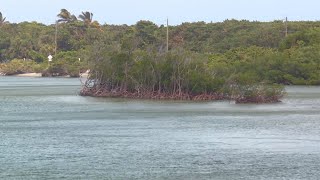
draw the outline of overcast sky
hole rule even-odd
[[[140,20],[149,20],[159,24],[165,24],[167,16],[171,24],[180,24],[183,22],[190,22],[201,21],[212,22],[222,21],[226,19],[242,19],[264,21],[283,20],[286,16],[291,20],[320,20],[320,0],[112,0],[22,0],[0,0],[0,12],[11,22],[35,21],[47,24],[53,24],[60,9],[64,8],[77,15],[84,11],[89,11],[94,14],[93,18],[103,24],[134,24]]]

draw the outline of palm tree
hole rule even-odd
[[[76,16],[71,14],[68,10],[64,9],[61,9],[61,12],[57,15],[60,19],[56,22],[63,22],[67,23],[72,22],[78,21],[77,20]]]
[[[93,13],[91,13],[87,11],[85,12],[81,12],[83,13],[79,15],[79,19],[81,19],[86,25],[90,25],[92,23]]]
[[[87,11],[85,12],[81,12],[83,13],[79,15],[79,19],[81,19],[84,23],[87,26],[91,26],[89,27],[100,29],[98,30],[102,31],[101,27],[98,21],[93,21],[93,13]]]
[[[5,25],[3,24],[7,24],[6,17],[3,17],[2,13],[0,11],[0,26]]]

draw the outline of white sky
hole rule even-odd
[[[180,24],[183,22],[190,22],[201,21],[212,22],[222,21],[226,19],[242,19],[264,21],[270,21],[283,19],[287,16],[291,20],[320,20],[320,0],[156,0],[89,0],[0,0],[0,12],[11,22],[35,21],[47,24],[51,24],[55,22],[56,16],[62,8],[69,10],[72,14],[78,15],[83,11],[89,11],[94,14],[93,18],[102,24],[106,23],[111,24],[134,24],[140,20],[149,20],[159,24],[165,24],[167,16],[172,24]]]

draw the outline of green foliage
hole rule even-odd
[[[31,60],[27,60],[15,59],[11,61],[2,65],[1,70],[1,72],[7,75],[12,75],[24,73],[35,72],[37,64],[33,61]]]
[[[64,63],[57,61],[55,62],[51,62],[53,63],[48,64],[48,68],[43,71],[42,74],[44,76],[64,76],[68,75],[67,73],[67,69]]]
[[[320,42],[320,28],[318,27],[315,28],[305,29],[303,31],[299,31],[289,35],[288,37],[281,42],[280,47],[281,50],[288,49],[295,47],[311,46],[312,45],[319,44]]]
[[[36,51],[29,51],[28,54],[29,57],[35,61],[39,63],[43,62],[46,58],[45,57],[44,55]]]
[[[68,51],[66,52],[62,52],[58,53],[56,57],[54,58],[52,62],[48,63],[48,67],[47,68],[43,70],[43,76],[66,76],[68,75],[72,77],[79,77],[79,74],[82,68],[81,64],[82,65],[83,64],[80,60],[79,62],[79,57],[78,52],[72,51]]]
[[[158,27],[153,23],[149,21],[139,21],[135,26],[136,34],[137,38],[138,36],[140,40],[138,47],[143,48],[144,48],[148,45],[149,46],[155,44],[157,39],[156,40],[155,34],[158,29]]]
[[[259,84],[255,84],[238,86],[234,92],[236,93],[232,95],[236,97],[235,98],[236,103],[272,103],[279,102],[279,98],[280,99],[285,95],[284,88],[283,86],[277,85],[268,85],[261,83],[257,83]]]

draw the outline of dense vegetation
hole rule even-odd
[[[59,19],[56,24],[47,26],[36,22],[25,22],[17,24],[6,22],[1,13],[0,26],[0,61],[4,63],[0,67],[2,73],[11,74],[33,71],[37,71],[49,74],[77,76],[79,72],[91,69],[91,76],[82,92],[84,95],[134,97],[147,98],[196,99],[211,99],[234,98],[240,102],[251,101],[258,101],[274,102],[283,95],[283,89],[280,85],[276,87],[272,84],[293,85],[320,85],[320,22],[288,22],[288,35],[286,36],[284,21],[265,22],[228,20],[217,23],[184,23],[179,26],[169,26],[169,52],[166,51],[166,26],[159,26],[149,21],[140,21],[133,25],[99,25],[98,21],[93,21],[93,14],[89,12],[84,12],[77,17],[63,8],[58,15]],[[48,64],[47,57],[51,53],[54,57],[53,62]]]

